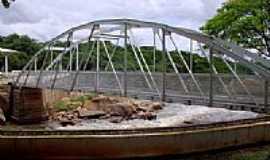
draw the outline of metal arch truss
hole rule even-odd
[[[162,84],[157,83],[157,80],[151,71],[149,66],[144,57],[139,45],[136,41],[132,33],[132,29],[141,28],[149,28],[153,33],[153,62],[152,71],[155,72],[156,68],[155,64],[156,60],[157,49],[156,34],[159,38],[163,49],[161,50],[164,55],[163,58],[169,58],[169,61],[179,78],[185,93],[189,93],[189,88],[185,83],[170,53],[166,47],[166,37],[168,36],[173,46],[187,70],[202,98],[207,97],[198,81],[193,74],[193,69],[189,67],[181,52],[179,51],[177,46],[171,35],[172,34],[187,38],[198,43],[207,46],[212,49],[217,56],[222,57],[229,57],[233,59],[248,68],[261,77],[266,81],[270,81],[270,62],[256,54],[250,52],[232,43],[221,40],[190,29],[175,27],[164,24],[152,22],[148,22],[132,19],[104,19],[90,22],[70,29],[57,36],[50,41],[46,43],[44,47],[36,53],[24,67],[17,77],[15,84],[20,87],[29,83],[32,75],[30,72],[34,65],[36,69],[37,58],[44,53],[46,53],[41,62],[39,73],[35,82],[35,87],[42,87],[45,82],[53,78],[53,82],[50,87],[54,89],[57,78],[61,77],[65,77],[65,75],[74,76],[69,87],[72,92],[75,88],[76,89],[78,74],[85,71],[89,63],[96,59],[96,79],[99,79],[99,70],[101,58],[100,53],[100,47],[104,48],[108,62],[107,63],[105,71],[111,68],[115,76],[119,90],[121,95],[126,95],[127,91],[127,60],[129,54],[127,49],[127,45],[130,45],[134,56],[146,81],[146,86],[160,97],[166,90],[165,85],[166,74],[163,74],[163,78]],[[116,48],[113,51],[108,51],[105,41],[107,40],[112,41],[116,40],[117,42],[115,47],[117,47],[124,38],[125,53],[123,62],[125,63],[123,73],[116,71],[113,60]],[[64,49],[54,57],[50,48],[56,44],[62,39],[66,39]],[[80,44],[89,41],[89,45],[87,57],[82,57],[79,61],[80,48],[79,50]],[[86,38],[82,38],[77,41],[74,41],[74,33],[82,30],[90,30],[90,34]],[[66,69],[66,73],[60,73],[62,69],[62,58],[69,53],[70,55],[70,61]],[[76,70],[75,74],[69,73],[67,70],[72,71],[72,64],[73,52],[76,52]],[[234,97],[221,78],[218,78],[229,97]],[[252,97],[250,92],[246,88],[242,82],[241,84],[247,93]],[[212,68],[215,76],[219,75],[218,74],[216,69],[213,65]],[[51,53],[51,59],[49,65],[47,61],[50,58],[46,55]],[[53,71],[53,76],[48,76],[47,71]],[[207,56],[200,45],[200,50],[202,50],[203,55]],[[233,75],[237,74],[231,68]],[[96,54],[94,52],[95,45],[97,50]],[[160,33],[164,34],[164,39],[160,34]],[[94,44],[90,45],[91,41],[94,41]],[[209,58],[206,60],[211,64]],[[58,71],[54,71],[57,67]],[[95,85],[97,91],[98,86]],[[94,82],[98,85],[99,82]],[[117,32],[119,34],[113,34]]]

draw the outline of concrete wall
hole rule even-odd
[[[251,75],[240,75],[240,77],[254,95],[261,96],[263,95],[263,80],[255,76]],[[136,72],[128,72],[128,85],[129,89],[134,89],[138,88],[143,90],[152,91],[148,87],[144,77],[142,73]],[[95,86],[95,72],[81,72],[79,74],[76,87],[81,88],[87,88]],[[101,88],[117,88],[118,86],[116,79],[114,74],[110,72],[100,72],[100,79],[99,83]],[[74,72],[63,72],[58,74],[56,84],[56,88],[64,88],[69,89],[75,74]],[[232,75],[224,74],[219,75],[228,86],[229,88],[238,94],[246,94],[243,89],[239,84],[239,83]],[[177,75],[173,73],[167,73],[167,90],[175,90],[179,93],[184,93],[183,89]],[[203,91],[207,93],[209,92],[209,74],[194,74],[196,79],[199,83]],[[181,74],[190,92],[195,93],[199,93],[192,79],[189,74]],[[43,81],[39,84],[43,85],[50,86],[52,83],[54,76],[53,72],[43,72]],[[214,80],[215,94],[225,94],[224,89],[216,77]],[[155,80],[159,88],[161,89],[162,83],[162,75],[159,73],[152,73]],[[31,73],[28,81],[28,85],[32,85],[36,84],[38,72],[34,73]],[[123,73],[118,71],[118,75],[122,85],[123,85]]]
[[[190,92],[189,93],[185,93],[177,75],[173,73],[168,73],[166,79],[166,94],[171,95],[182,95],[201,96],[190,75],[186,74],[181,74]],[[244,102],[253,103],[255,102],[252,99],[245,91],[238,81],[231,75],[225,74],[220,74],[220,76],[226,85],[233,96],[235,98]],[[250,75],[241,75],[240,77],[252,95],[257,98],[260,103],[263,103],[264,93],[264,81],[256,76]],[[138,93],[148,92],[157,93],[155,89],[150,90],[142,73],[134,72],[129,72],[127,82],[128,80],[128,91],[132,92],[136,91]],[[75,89],[79,90],[88,91],[93,91],[95,87],[95,79],[96,74],[93,72],[83,72],[79,73],[75,87]],[[114,90],[120,92],[119,87],[114,74],[110,72],[101,72],[99,82],[99,88],[104,91],[108,90]],[[55,88],[70,90],[75,74],[74,72],[63,72],[59,73],[55,84]],[[209,93],[209,74],[195,74],[195,78],[198,82],[205,96],[207,97]],[[214,78],[214,94],[215,98],[221,97],[230,100],[233,98],[228,97],[225,91],[218,78]],[[42,82],[41,80],[40,86],[46,87],[50,87],[53,83],[54,75],[52,72],[44,72]],[[160,91],[162,90],[162,75],[159,73],[153,73],[154,78]],[[31,73],[29,79],[28,86],[35,86],[37,78],[38,72],[36,73]],[[124,77],[122,72],[118,72],[118,76],[121,82],[122,88],[123,88]],[[269,91],[269,99],[270,97],[270,89]],[[153,83],[150,84],[154,87]]]

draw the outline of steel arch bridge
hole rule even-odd
[[[269,94],[268,87],[268,82],[270,78],[270,62],[257,54],[252,53],[234,44],[186,28],[174,27],[165,24],[129,19],[105,19],[91,22],[69,29],[46,43],[44,47],[35,54],[18,75],[13,83],[18,87],[27,86],[39,88],[61,89],[71,91],[77,90],[84,91],[107,92],[119,93],[124,96],[138,96],[143,95],[146,97],[157,98],[161,100],[182,100],[189,103],[205,103],[211,106],[215,103],[224,104],[231,104],[250,105],[260,107],[267,107]],[[193,67],[197,62],[192,62],[192,57],[196,55],[206,58],[210,72],[202,74],[196,73]],[[143,33],[151,47],[152,62],[147,61],[143,52],[142,45],[139,41]],[[231,73],[229,74],[219,73],[216,65],[213,61],[217,56]],[[190,41],[189,60],[184,57],[182,51],[183,39]],[[248,68],[252,73],[246,75],[242,75],[231,65],[235,63]],[[123,50],[121,64],[115,64],[115,55],[118,54],[118,50]],[[134,61],[135,69],[131,70],[128,66],[130,56]],[[157,57],[160,57],[161,69],[156,69]],[[87,50],[81,50],[82,44],[87,44]],[[182,66],[178,67],[181,61]],[[170,66],[171,71],[167,71]],[[112,46],[108,48],[108,44]]]

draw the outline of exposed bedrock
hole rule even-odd
[[[63,103],[68,109],[60,111],[54,111],[51,115],[50,119],[58,121],[63,125],[72,125],[77,123],[75,122],[80,122],[81,119],[105,119],[113,123],[119,123],[125,120],[138,119],[151,120],[156,118],[156,111],[162,109],[162,104],[158,102],[145,101],[122,97],[100,95],[83,101],[83,103],[77,102],[71,102],[73,101],[65,97],[62,101]]]

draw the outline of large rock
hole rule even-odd
[[[153,111],[161,110],[162,108],[162,104],[158,102],[153,102],[146,100],[148,101],[140,101],[136,102],[137,108],[138,111],[149,112],[155,112]]]
[[[155,111],[162,109],[162,103],[156,102],[137,100],[125,97],[121,97],[107,96],[100,95],[95,97],[91,100],[86,100],[81,106],[77,107],[77,109],[70,112],[66,112],[54,114],[54,120],[60,121],[60,122],[64,120],[65,125],[66,120],[79,119],[106,119],[113,123],[119,123],[123,121],[123,120],[138,119],[151,120],[156,118]],[[69,99],[65,100],[69,103]]]
[[[113,97],[106,96],[100,95],[98,96],[93,98],[92,101],[93,102],[99,103],[110,104],[119,102],[119,100]]]
[[[123,117],[119,116],[113,116],[109,118],[109,121],[112,123],[119,123],[123,121]]]
[[[72,112],[68,112],[63,111],[59,112],[53,115],[52,120],[57,121],[63,126],[74,125],[78,123],[79,121],[78,117],[77,116],[77,115]]]
[[[138,119],[151,120],[156,119],[157,116],[151,112],[142,112],[142,111],[138,113],[136,118]]]
[[[158,102],[154,102],[152,103],[151,103],[150,107],[150,111],[155,111],[163,109],[162,108],[162,104]]]
[[[85,109],[80,109],[82,110],[78,110],[78,117],[81,118],[96,119],[106,115],[106,112],[102,111],[93,111]]]
[[[76,122],[72,120],[71,120],[64,119],[60,121],[60,124],[64,127],[69,125],[72,126],[76,124]]]
[[[82,107],[83,108],[85,108],[89,110],[100,110],[99,107],[98,103],[90,101],[91,100],[86,100],[88,101],[85,101]]]
[[[116,103],[114,104],[110,104],[105,107],[104,110],[106,113],[114,116],[118,116],[127,117],[125,118],[131,117],[133,113],[136,113],[136,110],[132,104],[128,103]]]

